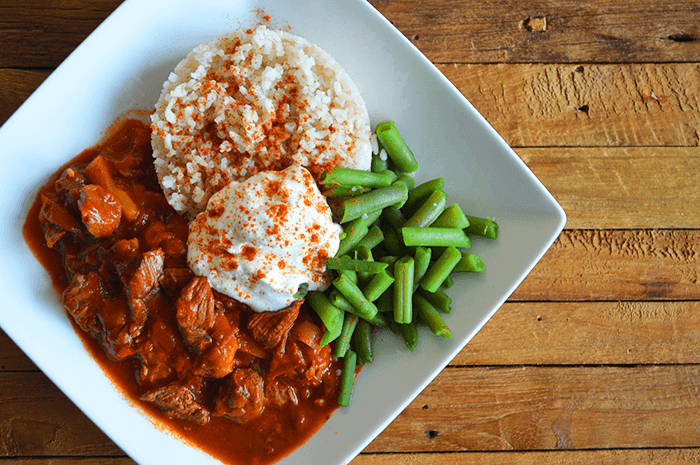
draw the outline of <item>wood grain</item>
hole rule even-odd
[[[620,450],[571,451],[525,452],[514,453],[510,452],[467,452],[419,454],[362,454],[351,463],[354,465],[434,465],[448,463],[454,465],[565,465],[592,464],[603,465],[660,464],[665,463],[677,465],[693,465],[700,462],[700,450],[694,449],[666,449]]]
[[[598,300],[616,301],[665,300],[697,300],[700,295],[700,284],[698,280],[700,269],[700,230],[565,230],[559,237],[526,279],[511,296],[512,301],[575,301]]]
[[[79,456],[102,455],[123,455],[122,451],[110,440],[52,383],[40,372],[28,372],[24,373],[0,373],[0,456],[30,456],[69,455]]]
[[[383,14],[433,62],[487,63],[504,62],[548,62],[569,63],[592,62],[648,62],[697,61],[700,44],[700,28],[697,21],[700,1],[594,0],[583,2],[571,0],[513,2],[506,0],[452,0],[448,2],[437,0],[372,0],[372,4]]]
[[[607,450],[581,451],[555,451],[514,453],[510,452],[478,452],[422,453],[398,453],[376,454],[362,453],[351,463],[354,465],[434,465],[448,463],[454,465],[566,465],[585,464],[612,465],[651,463],[671,463],[675,465],[696,465],[700,460],[700,450],[694,448],[686,449]],[[28,458],[18,459],[0,459],[0,465],[18,464],[25,465],[131,465],[136,463],[127,458],[100,457],[100,458],[53,457],[37,459]]]
[[[88,2],[75,0],[38,0],[30,2],[19,0],[4,0],[0,6],[0,48],[4,51],[0,56],[0,67],[56,67],[124,0],[96,0]]]
[[[4,123],[44,80],[48,76],[48,72],[6,69],[0,69],[0,126]]]
[[[523,303],[507,302],[454,359],[450,365],[479,365],[488,366],[529,364],[534,365],[662,364],[700,363],[700,336],[697,331],[700,324],[700,301],[682,302],[531,302]],[[458,315],[456,308],[452,313]]]
[[[610,147],[590,148],[520,148],[515,151],[553,195],[567,212],[567,229],[678,228],[700,228],[700,209],[694,207],[700,203],[700,148],[671,148],[649,147],[621,148]]]
[[[700,103],[697,90],[700,82],[700,65],[695,63],[683,64],[631,64],[585,65],[551,64],[443,65],[438,67],[445,75],[485,117],[511,146],[589,146],[697,146],[700,141]]]
[[[366,452],[412,451],[529,450],[635,448],[664,447],[699,447],[700,431],[696,418],[700,411],[700,367],[693,365],[669,366],[597,367],[446,368],[384,432],[367,447]]]
[[[554,62],[562,63],[601,62],[652,62],[693,61],[697,59],[700,35],[697,19],[700,3],[696,1],[675,2],[669,1],[636,0],[632,2],[598,0],[586,2],[571,0],[520,2],[465,0],[451,1],[447,4],[439,0],[373,0],[372,4],[393,23],[432,61],[446,63]],[[102,0],[91,2],[76,0],[44,0],[28,3],[11,0],[4,1],[0,10],[0,45],[3,49],[0,59],[0,67],[55,67],[120,4],[122,0]]]

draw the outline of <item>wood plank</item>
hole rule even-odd
[[[700,451],[696,449],[645,449],[639,450],[550,451],[540,452],[474,452],[409,454],[405,453],[373,454],[363,453],[353,460],[351,465],[435,465],[440,464],[465,465],[567,465],[581,464],[616,465],[638,463],[672,463],[676,465],[696,465],[700,460]],[[25,465],[128,465],[136,463],[128,458],[103,457],[99,458],[53,457],[49,458],[0,459],[0,465],[18,464]]]
[[[0,67],[56,67],[117,7],[121,4],[123,0],[37,0],[30,2],[19,0],[4,0],[0,8],[0,47],[4,51],[0,56]]]
[[[659,364],[679,364],[700,363],[700,340],[696,330],[700,322],[700,302],[672,302],[506,302],[494,316],[455,358],[450,365],[490,366],[511,365]],[[37,371],[36,367],[4,333],[0,331],[0,372]],[[453,315],[446,318],[459,318],[460,309],[455,309]]]
[[[496,129],[510,145],[543,147],[562,146],[698,146],[700,141],[700,64],[635,64],[579,65],[555,64],[442,65],[438,67]]]
[[[0,69],[0,126],[4,123],[39,86],[48,76],[48,72],[7,69]]]
[[[24,353],[9,337],[5,332],[0,329],[0,372],[7,371],[36,371],[39,369],[36,366]]]
[[[0,373],[0,456],[12,457],[64,455],[91,456],[124,455],[122,451],[103,433],[52,383],[40,372],[21,372],[19,373]]]
[[[530,365],[641,364],[677,364],[700,363],[700,338],[698,334],[700,323],[700,302],[682,302],[570,302],[560,303],[538,302],[519,303],[507,302],[454,359],[452,365]],[[460,309],[454,309],[453,314],[456,319]]]
[[[372,0],[373,5],[392,22],[430,59],[437,62],[488,63],[513,62],[542,62],[547,63],[693,61],[697,60],[700,32],[697,20],[700,3],[696,0],[682,2],[638,0],[632,2],[597,0],[586,2],[567,0],[522,2],[465,0],[453,1],[446,5],[441,0]],[[4,1],[0,11],[0,44],[4,51],[0,58],[0,67],[55,67],[118,6],[122,0],[87,1],[83,0],[22,2],[18,0]]]
[[[530,450],[689,447],[700,447],[700,430],[697,419],[700,412],[700,367],[695,365],[670,366],[598,367],[446,368],[392,424],[369,445],[365,452],[390,452]]]
[[[700,367],[696,365],[670,366],[596,367],[446,368],[367,449],[367,453],[388,452],[428,452],[506,450],[533,450],[686,447],[700,447],[700,434],[696,419],[700,411]],[[68,455],[119,456],[123,454],[72,404],[52,385],[41,380],[39,374],[21,373],[0,373],[0,392],[12,391],[0,410],[0,455],[7,457],[64,456]]]
[[[700,230],[565,230],[512,295],[510,301],[575,301],[606,300],[610,301],[667,300],[700,300]]]
[[[544,63],[697,61],[699,48],[700,30],[698,20],[699,1],[605,0],[580,1],[568,0],[514,2],[506,0],[454,0],[446,3],[440,0],[373,0],[370,2],[432,61],[440,62],[485,63],[512,62],[540,62]]]
[[[700,204],[700,183],[694,173],[700,173],[700,148],[652,147],[619,148],[602,147],[598,148],[519,148],[516,152],[561,204],[567,214],[567,229],[674,228],[700,228],[700,209],[694,207]]]
[[[618,450],[569,451],[523,452],[466,452],[444,453],[396,454],[362,454],[352,461],[352,465],[436,465],[440,464],[463,465],[564,465],[585,464],[612,465],[652,463],[661,464],[694,465],[700,462],[700,450],[694,449],[664,449]]]

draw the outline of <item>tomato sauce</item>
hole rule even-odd
[[[54,287],[86,349],[125,396],[147,415],[157,427],[173,432],[184,441],[229,464],[269,464],[280,460],[306,441],[328,420],[337,407],[341,364],[330,356],[330,349],[317,347],[322,325],[302,304],[292,325],[279,342],[269,343],[251,328],[255,317],[250,309],[214,292],[207,311],[215,321],[204,328],[185,328],[180,310],[188,302],[183,296],[194,280],[185,285],[180,276],[187,275],[186,262],[187,223],[166,203],[153,168],[149,128],[137,120],[124,120],[97,146],[84,151],[57,172],[41,190],[30,211],[23,230],[26,242],[50,275]],[[249,405],[231,415],[230,406],[244,401],[231,395],[235,370],[241,370],[265,380],[261,414],[241,422],[239,414],[250,415]],[[183,388],[176,392],[192,394],[197,416],[173,410],[143,399],[149,392],[173,385]],[[221,365],[211,369],[213,349],[206,353],[193,347],[192,334],[199,334],[210,348],[229,335],[229,346],[216,346],[217,353],[233,355],[233,371],[223,377],[210,374],[221,371]],[[142,293],[132,282],[144,272],[147,253],[163,268],[156,284]],[[96,194],[97,223],[122,218],[102,229],[88,227],[87,196]],[[78,282],[92,281],[99,285],[84,299],[72,304]],[[109,236],[97,238],[88,231],[113,231]],[[113,209],[100,218],[101,205]],[[86,190],[84,184],[103,186]],[[121,206],[113,207],[115,197]],[[95,314],[85,314],[86,308]]]

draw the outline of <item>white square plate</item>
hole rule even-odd
[[[450,340],[439,339],[421,330],[419,346],[411,354],[395,336],[378,338],[374,361],[358,377],[351,407],[338,410],[312,439],[281,462],[288,465],[314,463],[332,464],[349,462],[407,406],[470,340],[515,289],[560,233],[565,223],[565,213],[549,193],[471,104],[408,40],[364,0],[283,2],[272,0],[127,0],[57,69],[0,130],[0,245],[1,327],[54,383],[129,455],[141,464],[216,463],[213,459],[159,430],[119,393],[85,351],[62,308],[46,274],[24,242],[21,229],[36,192],[48,176],[82,150],[95,144],[117,116],[132,108],[151,109],[170,70],[194,46],[240,26],[255,27],[265,14],[271,17],[270,26],[288,29],[327,50],[350,74],[366,100],[373,126],[383,120],[394,120],[421,164],[417,182],[443,175],[449,197],[471,215],[495,217],[501,227],[496,241],[474,239],[473,251],[483,257],[487,270],[481,275],[459,276],[452,290],[453,312],[445,318],[453,333]]]

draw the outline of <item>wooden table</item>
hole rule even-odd
[[[700,42],[700,1],[648,0],[520,0],[372,0],[373,5],[392,21],[471,101],[558,199],[568,214],[567,227],[537,267],[487,325],[421,395],[352,463],[357,464],[439,464],[700,463]],[[41,373],[4,334],[0,333],[0,463],[92,463],[123,464],[132,462]],[[2,1],[0,11],[0,122],[4,122],[56,66],[119,4],[120,0]]]

